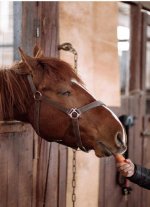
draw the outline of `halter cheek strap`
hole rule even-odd
[[[95,101],[81,107],[77,108],[73,108],[69,109],[64,107],[60,104],[59,103],[52,100],[46,96],[43,96],[41,92],[37,90],[33,82],[32,76],[31,75],[27,75],[27,77],[30,87],[32,91],[35,102],[34,113],[34,127],[39,136],[40,134],[39,124],[40,114],[40,109],[41,101],[43,101],[47,103],[60,111],[64,112],[67,115],[71,118],[73,127],[74,134],[77,140],[77,148],[79,147],[82,151],[87,152],[89,151],[83,146],[83,145],[80,134],[79,121],[81,114],[99,106],[103,106],[105,104],[100,101]]]

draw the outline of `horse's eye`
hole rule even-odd
[[[70,96],[71,94],[71,92],[69,91],[62,91],[64,92],[60,92],[58,93],[64,96]]]
[[[43,87],[42,90],[44,92],[51,90],[45,87]]]

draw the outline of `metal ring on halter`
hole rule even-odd
[[[34,100],[39,101],[42,99],[42,93],[40,91],[36,91],[33,96],[34,98]]]
[[[81,114],[81,112],[76,108],[71,108],[68,113],[68,114],[70,117],[70,118],[74,119],[78,119]]]

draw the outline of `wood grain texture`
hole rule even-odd
[[[17,132],[17,125],[15,125],[16,128],[16,132],[9,132],[2,134],[0,134],[0,155],[1,159],[0,164],[0,181],[1,185],[0,190],[0,206],[3,207],[23,207],[27,206],[31,207],[32,195],[32,160],[33,156],[32,152],[33,146],[33,141],[31,136],[33,132],[33,131],[31,127],[32,126],[26,125],[26,129],[25,129],[21,132]]]
[[[142,53],[141,62],[142,80],[142,88],[145,92],[142,104],[144,112],[145,113],[143,119],[143,125],[142,132],[146,132],[145,131],[149,132],[150,130],[150,115],[149,110],[146,110],[150,107],[149,103],[146,103],[147,100],[149,100],[149,96],[147,91],[146,90],[146,80],[145,82],[146,77],[147,63],[147,59],[145,58],[149,57],[147,55],[148,50],[147,47],[148,40],[147,39],[147,29],[150,25],[150,16],[145,13],[143,13],[142,16]],[[142,165],[147,168],[150,169],[150,161],[149,163],[150,157],[150,153],[149,155],[150,147],[150,140],[149,136],[142,136]],[[150,192],[144,189],[142,189],[142,206],[150,206]]]
[[[134,5],[134,3],[131,7],[131,27],[131,38],[130,36],[131,45],[130,50],[131,54],[130,63],[130,91],[135,90],[139,90],[140,88],[141,83],[140,76],[140,71],[141,57],[141,30],[142,24],[141,19],[142,21],[141,5]]]
[[[43,140],[35,134],[34,141],[34,151],[36,151],[35,156],[33,162],[34,169],[33,173],[33,201],[32,205],[35,207],[58,206],[65,206],[66,195],[66,178],[67,152],[66,148],[62,150],[63,146],[59,148],[58,144],[49,143]],[[51,56],[55,57],[58,56],[58,49],[57,51],[58,43],[58,7],[57,2],[23,2],[23,13],[22,36],[22,44],[24,49],[32,55],[32,47],[37,43],[44,51],[47,56]],[[36,30],[35,25],[39,27],[39,37],[36,37]]]

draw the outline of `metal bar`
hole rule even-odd
[[[118,40],[118,42],[129,42],[129,39],[121,39],[123,40]]]
[[[20,123],[24,123],[23,122],[15,120],[11,120],[13,121],[0,121],[0,125],[11,125]]]
[[[0,48],[6,48],[13,47],[13,44],[0,44]]]
[[[21,46],[21,39],[22,23],[22,2],[20,2],[16,1],[18,2],[13,2],[13,23],[14,21],[13,28],[14,26],[13,31],[13,42],[14,44],[12,46],[14,50],[13,55],[14,60],[19,60],[20,58],[18,51],[18,47]]]

